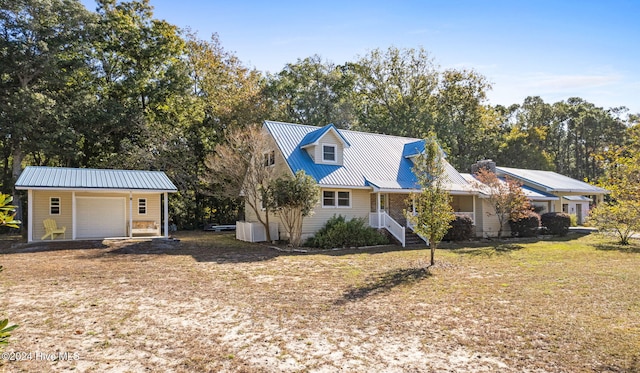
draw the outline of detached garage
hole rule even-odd
[[[28,191],[28,212],[27,217],[28,241],[54,240],[82,240],[112,238],[124,238],[136,236],[159,237],[168,237],[168,193],[178,191],[163,171],[152,171],[66,168],[29,166],[24,170],[16,183],[16,189]]]

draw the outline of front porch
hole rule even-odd
[[[369,225],[374,228],[379,229],[385,229],[392,235],[405,247],[407,240],[407,233],[412,231],[411,226],[406,217],[406,213],[415,213],[414,205],[412,201],[409,193],[375,192],[370,194],[370,203],[371,207],[369,215]],[[452,195],[451,202],[455,215],[460,216],[468,216],[472,220],[475,226],[475,197],[471,195]]]

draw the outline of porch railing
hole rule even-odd
[[[371,227],[378,228],[384,228],[388,230],[405,248],[405,228],[397,222],[385,212],[383,211],[379,212],[369,213],[369,222]]]

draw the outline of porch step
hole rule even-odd
[[[410,229],[406,229],[405,234],[405,246],[409,246],[422,245],[422,246],[426,245],[426,242]]]

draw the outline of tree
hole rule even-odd
[[[319,198],[319,189],[315,180],[310,176],[305,174],[304,170],[300,170],[295,173],[294,177],[286,176],[277,178],[270,183],[268,190],[270,207],[277,213],[289,237],[289,242],[292,247],[299,247],[301,238],[303,218],[311,214]]]
[[[599,185],[611,192],[608,201],[595,207],[590,213],[590,220],[603,231],[614,231],[618,236],[620,244],[627,245],[632,234],[640,231],[640,123],[628,129],[627,134],[629,140],[628,144],[608,151],[599,155],[600,166],[605,170],[605,175],[600,181]]]
[[[375,49],[354,63],[348,64],[347,69],[354,75],[355,85],[353,98],[357,117],[354,129],[369,132],[390,134],[399,136],[422,137],[434,127],[434,108],[439,78],[438,70],[432,59],[424,49],[399,49],[391,46],[386,51]]]
[[[288,65],[278,74],[268,76],[267,83],[264,90],[265,95],[270,99],[274,108],[274,120],[289,121],[311,125],[322,126],[332,123],[341,128],[348,128],[354,120],[354,113],[352,104],[349,98],[353,88],[353,81],[350,74],[342,67],[329,62],[322,62],[320,55],[315,55]]]
[[[89,32],[93,19],[90,14],[78,0],[0,0],[0,130],[4,138],[4,168],[3,183],[14,182],[21,173],[23,161],[30,154],[37,160],[44,155],[59,154],[67,149],[74,134],[69,122],[82,84],[88,75],[87,60]],[[19,194],[15,194],[15,203],[18,207],[19,218],[21,204]],[[11,176],[7,175],[11,163]]]
[[[410,198],[414,201],[416,215],[408,214],[409,221],[413,224],[414,230],[418,234],[428,238],[430,249],[430,265],[435,265],[434,257],[437,246],[450,228],[450,223],[455,217],[450,201],[450,196],[445,187],[446,178],[443,152],[437,144],[435,135],[432,131],[425,140],[425,151],[415,158],[413,171],[421,188],[421,192],[412,194]]]
[[[478,187],[482,189],[488,196],[487,200],[493,212],[486,213],[497,217],[499,225],[498,234],[498,238],[501,238],[505,224],[510,220],[515,221],[526,217],[526,211],[531,209],[530,203],[521,188],[522,184],[514,179],[508,177],[502,181],[493,171],[481,166],[474,175],[479,182]]]
[[[485,77],[472,70],[462,70],[448,69],[439,74],[439,80],[438,89],[436,94],[437,102],[434,108],[435,112],[435,132],[441,145],[447,152],[447,160],[457,169],[466,171],[475,160],[494,155],[497,148],[497,141],[498,117],[492,108],[485,104],[487,91],[492,88]]]
[[[272,157],[272,144],[269,138],[260,126],[255,125],[242,128],[233,129],[228,132],[224,142],[216,146],[215,153],[207,158],[206,164],[210,172],[208,178],[210,182],[219,184],[221,193],[226,196],[236,198],[241,194],[246,204],[252,211],[258,220],[265,228],[267,241],[271,241],[269,226],[269,220],[272,204],[264,200],[269,196],[267,191],[271,183],[275,178],[275,166],[265,161]]]

